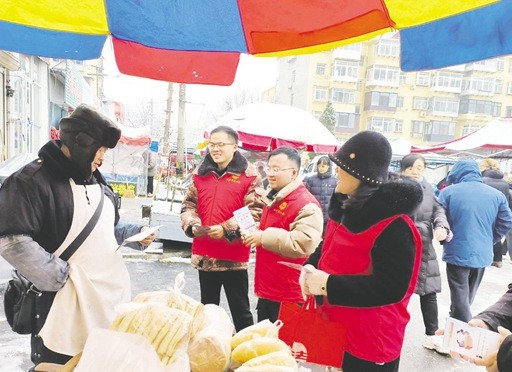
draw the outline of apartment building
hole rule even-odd
[[[315,54],[281,58],[278,62],[278,78],[275,96],[275,103],[287,104],[304,109],[319,118],[329,101],[333,104],[336,120],[335,135],[342,140],[361,130],[372,130],[381,132],[389,138],[403,138],[417,145],[427,145],[454,139],[474,131],[496,117],[512,116],[512,57],[509,56],[436,70],[406,73],[400,70],[399,63],[400,44],[399,33],[391,33],[366,42],[354,44]]]

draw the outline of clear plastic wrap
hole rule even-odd
[[[258,337],[247,341],[244,341],[233,350],[231,356],[231,367],[236,368],[248,361],[259,356],[283,350],[289,350],[288,345],[279,339],[272,337]]]
[[[255,367],[272,365],[273,366],[279,366],[290,367],[294,371],[298,371],[298,365],[296,361],[291,354],[291,350],[283,350],[266,354],[253,358],[244,363],[237,371],[241,368]]]
[[[143,303],[130,303],[119,305],[116,309],[119,314],[111,325],[111,330],[141,335],[147,339],[159,356],[162,364],[167,365],[173,363],[180,354],[186,353],[188,348],[192,318],[189,314],[184,311],[168,307],[160,303],[150,302]]]
[[[217,305],[207,304],[202,309],[200,317],[194,322],[195,332],[189,344],[188,353],[190,361],[190,367],[193,372],[223,372],[228,366],[230,361],[231,349],[230,345],[234,327],[226,311]]]
[[[173,364],[163,365],[154,349],[145,337],[135,334],[130,334],[101,329],[93,329],[86,342],[85,347],[79,362],[74,371],[79,372],[115,371],[130,372],[148,371],[157,372],[190,372],[188,355],[184,352],[177,354],[176,353]]]
[[[231,343],[231,349],[234,350],[237,346],[246,341],[259,337],[271,337],[278,338],[279,329],[280,329],[283,323],[279,320],[274,323],[267,319],[259,322],[240,331],[233,336]]]

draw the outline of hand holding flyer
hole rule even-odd
[[[249,208],[246,206],[234,211],[233,214],[237,222],[242,233],[250,233],[256,230],[257,226],[255,221],[250,212]]]
[[[466,356],[473,359],[481,359],[494,352],[499,348],[501,338],[500,334],[483,328],[475,327],[471,326],[466,323],[449,317],[446,322],[443,342],[443,346],[458,354]]]

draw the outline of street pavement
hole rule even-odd
[[[125,250],[125,259],[131,277],[133,295],[143,292],[171,288],[177,274],[181,272],[185,273],[186,284],[183,292],[196,299],[200,298],[199,284],[196,271],[190,267],[188,257],[190,253],[189,245],[165,242],[164,254],[158,255],[147,255],[130,250]],[[421,345],[424,338],[424,330],[418,295],[413,295],[409,305],[411,319],[407,327],[401,359],[400,372],[419,371],[462,372],[485,371],[484,367],[477,367],[462,360],[456,360],[425,349]],[[0,372],[11,372],[26,371],[31,365],[29,358],[30,344],[29,336],[17,335],[10,330],[3,313],[3,294],[10,269],[7,263],[0,261],[0,330]],[[496,301],[507,290],[507,286],[512,277],[512,265],[506,258],[501,269],[491,267],[487,269],[472,308],[474,315]],[[147,204],[150,200],[142,197],[133,199],[123,199],[121,214],[121,218],[129,222],[147,222],[142,219],[141,212],[142,204]],[[443,278],[443,292],[438,296],[439,314],[442,326],[443,320],[448,315],[450,302],[448,286],[446,281],[444,264],[440,261]],[[251,308],[256,315],[255,307],[257,299],[254,295],[251,280],[250,293]],[[222,295],[221,306],[229,311],[225,297]],[[250,279],[254,274],[254,262],[250,266]],[[439,247],[438,253],[440,257],[441,248]]]

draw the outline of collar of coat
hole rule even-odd
[[[48,142],[39,150],[38,155],[42,160],[49,171],[56,179],[67,179],[72,178],[76,184],[82,185],[87,184],[94,184],[98,183],[106,185],[106,181],[98,169],[93,172],[93,177],[89,180],[84,180],[75,163],[64,155],[60,148],[62,144],[60,140],[52,140]]]
[[[226,168],[225,173],[237,174],[241,174],[245,172],[247,176],[256,176],[257,172],[256,168],[250,164],[247,160],[240,152],[236,151],[234,154],[233,158]],[[213,160],[210,154],[207,154],[199,166],[197,170],[196,174],[200,176],[204,176],[211,172],[215,172],[218,170],[218,166]]]
[[[269,188],[265,193],[266,194],[262,197],[262,201],[269,207],[279,202],[291,193],[296,190],[299,186],[303,184],[301,180],[297,176],[297,178],[284,187],[275,194],[275,190]]]
[[[334,193],[331,199],[328,210],[330,219],[343,223],[351,232],[359,232],[364,230],[378,222],[384,219],[395,215],[402,214],[412,215],[422,202],[423,196],[423,191],[421,186],[418,182],[407,179],[400,179],[382,184],[364,203],[359,209],[343,208],[343,202],[348,196],[338,193]]]

